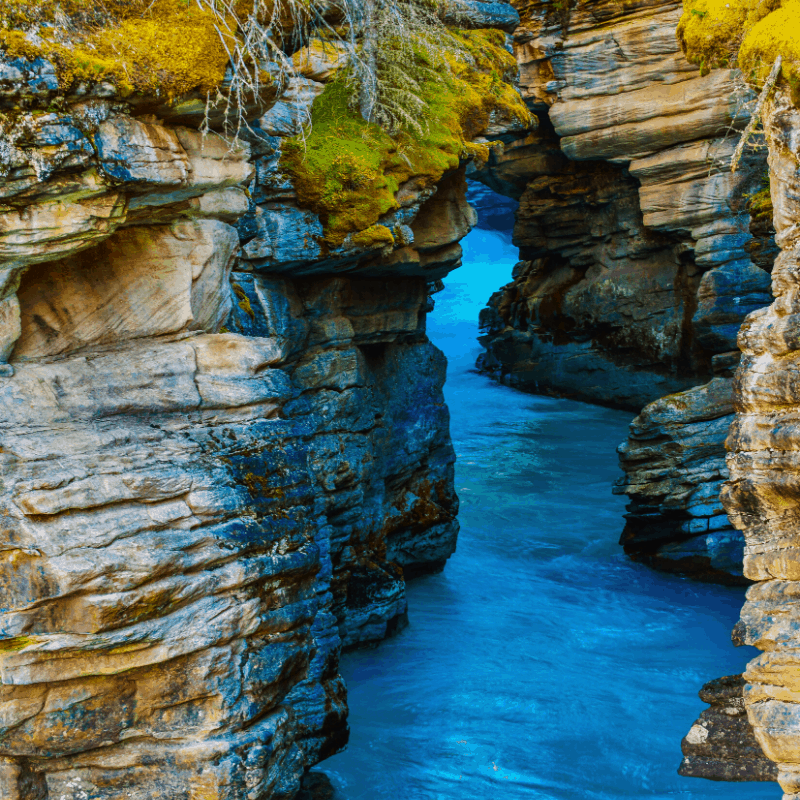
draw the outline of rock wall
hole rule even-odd
[[[297,135],[332,69],[315,63],[280,88],[235,148],[217,135],[196,132],[197,102],[160,108],[158,117],[120,99],[106,83],[54,101],[60,90],[52,64],[0,55],[0,112],[13,116],[14,136],[0,143],[0,581],[0,795],[9,800],[276,800],[294,797],[306,769],[344,746],[348,738],[346,692],[337,668],[341,649],[378,641],[406,624],[405,578],[441,569],[455,548],[458,525],[448,413],[442,397],[446,360],[424,335],[430,286],[461,262],[458,241],[476,221],[466,199],[465,160],[437,181],[410,179],[397,190],[397,208],[378,220],[392,239],[354,234],[335,247],[323,239],[323,221],[302,205],[280,162],[287,138]],[[474,3],[473,25],[513,26],[518,18],[510,5]],[[488,135],[505,136],[502,121],[494,118]]]
[[[20,331],[2,387],[3,588],[2,703],[5,710],[0,738],[8,797],[201,797],[291,797],[304,768],[342,747],[347,738],[345,694],[337,668],[339,648],[382,638],[405,622],[404,570],[440,569],[454,548],[457,529],[447,411],[443,404],[444,358],[424,337],[427,277],[321,276],[291,279],[273,274],[232,271],[240,239],[228,222],[191,211],[172,221],[139,215],[93,248],[31,265],[21,278],[9,317]],[[204,195],[198,203],[229,219],[246,208],[232,192],[229,199]],[[131,205],[164,213],[152,197],[137,195]],[[173,143],[175,133],[150,123],[151,136]],[[246,178],[250,166],[235,160],[229,162]],[[142,155],[127,137],[128,151]]]
[[[682,9],[678,1],[640,0],[623,6],[611,1],[576,5],[567,16],[556,14],[548,2],[519,3],[523,22],[514,34],[523,95],[531,107],[550,120],[536,134],[511,146],[503,156],[493,159],[484,178],[491,186],[521,198],[514,236],[522,257],[511,283],[494,296],[482,318],[487,352],[480,366],[508,384],[636,410],[657,398],[708,381],[713,375],[713,358],[734,351],[737,328],[748,311],[768,303],[769,277],[751,261],[751,251],[769,246],[754,236],[744,194],[757,189],[764,171],[763,154],[754,154],[746,167],[733,176],[728,168],[751,97],[734,70],[717,71],[703,77],[682,55],[674,33]]]
[[[472,176],[520,203],[513,237],[521,252],[511,283],[493,295],[481,317],[486,351],[478,366],[500,381],[519,388],[628,408],[638,413],[619,452],[624,475],[614,489],[629,499],[621,542],[629,555],[656,567],[732,584],[783,577],[790,565],[792,499],[790,453],[791,379],[784,366],[792,348],[791,318],[791,285],[785,265],[794,223],[796,121],[785,97],[770,111],[770,160],[781,255],[771,286],[781,298],[771,310],[770,272],[777,253],[769,211],[763,209],[767,173],[763,143],[757,140],[733,175],[730,160],[754,98],[735,71],[723,68],[704,76],[682,55],[675,33],[683,4],[653,0],[567,4],[559,10],[536,0],[520,0],[521,24],[514,36],[523,94],[542,122],[538,130],[511,143]],[[795,699],[790,677],[791,585],[772,580],[751,589],[738,637],[767,651],[745,675],[712,681],[700,693],[709,706],[683,741],[682,775],[721,780],[775,780],[779,769],[787,797],[800,797],[800,760],[794,756]],[[754,555],[777,549],[768,566],[752,567]],[[725,441],[729,431],[736,455],[725,461]],[[748,355],[738,378],[739,344]],[[775,180],[784,181],[776,198]]]
[[[734,530],[722,506],[720,495],[722,484],[728,477],[724,447],[733,412],[732,379],[717,377],[707,384],[663,398],[648,405],[632,422],[630,437],[618,450],[625,475],[616,482],[615,493],[626,494],[630,500],[621,542],[630,556],[662,570],[687,573],[704,580],[735,584],[749,583],[742,575],[743,541],[740,533]]]
[[[744,532],[746,543],[744,558],[745,575],[757,583],[751,587],[734,635],[735,642],[754,645],[764,652],[746,667],[744,699],[748,717],[765,754],[778,765],[778,779],[788,799],[800,797],[800,697],[797,685],[798,641],[796,604],[798,569],[796,533],[798,512],[797,467],[797,370],[796,303],[798,276],[800,155],[797,144],[800,116],[787,88],[779,88],[768,103],[763,119],[767,136],[777,239],[781,250],[771,278],[775,300],[770,307],[749,315],[738,340],[744,355],[735,383],[736,418],[728,439],[730,479],[723,492],[724,505],[735,526]]]
[[[101,202],[118,210],[113,227],[104,220],[67,248],[72,212],[51,213],[46,242],[35,211],[26,216],[4,240],[15,249],[18,290],[6,303],[14,342],[2,399],[3,612],[1,661],[3,720],[0,739],[8,797],[201,797],[292,797],[304,768],[342,747],[347,738],[345,693],[337,668],[339,648],[381,638],[405,622],[404,572],[441,568],[454,548],[457,529],[447,411],[443,403],[444,359],[424,337],[427,277],[330,276],[296,278],[235,270],[239,236],[229,222],[248,208],[242,190],[225,188],[225,174],[208,174],[200,198],[145,194],[150,173],[172,190],[183,175],[169,176],[194,134],[115,116],[111,122],[124,140],[122,187],[137,193],[74,203],[93,212]],[[219,162],[241,182],[251,174],[243,152]],[[212,137],[199,152],[228,151]],[[32,262],[24,273],[19,262],[32,251]]]
[[[742,582],[742,535],[731,526],[719,500],[719,489],[728,476],[723,443],[733,415],[731,380],[739,358],[735,337],[746,314],[770,303],[769,272],[776,252],[770,223],[758,205],[767,172],[764,146],[748,149],[735,175],[730,172],[731,159],[754,96],[735,70],[717,70],[705,76],[683,56],[675,32],[683,4],[653,0],[572,4],[560,14],[548,3],[519,0],[522,22],[514,35],[523,96],[543,122],[537,131],[512,143],[471,176],[520,201],[513,237],[521,252],[512,282],[493,295],[481,316],[485,349],[478,366],[500,381],[520,388],[641,411],[619,453],[624,474],[614,490],[630,498],[621,543],[630,556],[660,568],[725,582]]]

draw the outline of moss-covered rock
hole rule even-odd
[[[705,69],[722,66],[738,65],[749,79],[759,84],[766,79],[778,54],[783,58],[782,77],[794,87],[800,86],[800,0],[684,0],[684,12],[678,28],[678,37],[688,58]]]
[[[739,55],[740,66],[758,80],[765,80],[777,55],[782,55],[783,59],[782,75],[795,88],[800,82],[800,2],[796,0],[783,0],[782,6],[760,20],[747,34],[742,44]]]
[[[377,223],[381,216],[399,207],[395,195],[402,184],[414,177],[420,186],[432,186],[448,171],[457,168],[462,158],[488,158],[488,144],[473,141],[487,130],[495,115],[510,117],[527,126],[534,122],[526,106],[507,78],[517,67],[513,56],[505,50],[503,34],[495,29],[456,33],[469,58],[450,57],[451,72],[440,80],[428,80],[422,84],[426,110],[424,130],[421,134],[403,129],[393,136],[379,126],[366,122],[352,106],[352,91],[343,76],[331,82],[313,104],[308,136],[295,138],[284,145],[283,167],[294,183],[300,204],[320,215],[328,245],[340,246],[348,234],[366,230]]]
[[[65,91],[84,81],[107,81],[113,83],[123,97],[135,92],[171,100],[193,91],[210,92],[222,84],[229,60],[228,49],[236,34],[233,19],[227,24],[210,11],[181,0],[157,0],[151,3],[140,0],[120,0],[100,5],[80,0],[67,0],[63,3],[14,0],[0,19],[0,45],[9,55],[29,58],[44,57],[56,63],[61,87]]]
[[[684,0],[684,11],[677,30],[679,40],[690,59],[705,68],[728,66],[735,61],[744,35],[757,23],[781,5],[779,0]]]

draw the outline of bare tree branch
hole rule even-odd
[[[776,83],[779,75],[782,64],[782,56],[778,55],[769,74],[752,114],[750,120],[741,137],[734,153],[731,164],[731,172],[736,173],[745,148],[749,140],[755,132],[761,118],[764,106]]]

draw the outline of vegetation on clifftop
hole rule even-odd
[[[381,217],[399,207],[398,189],[413,178],[415,191],[424,191],[465,158],[488,159],[490,144],[481,138],[495,121],[514,122],[523,129],[534,121],[513,83],[518,70],[514,55],[507,50],[505,34],[497,30],[451,30],[445,26],[443,0],[87,0],[8,0],[0,10],[0,51],[27,58],[44,57],[56,64],[62,91],[67,94],[86,82],[112,82],[120,96],[140,95],[173,102],[193,93],[222,104],[241,125],[243,110],[272,79],[266,70],[294,69],[289,55],[314,28],[321,40],[335,40],[344,64],[314,103],[307,131],[283,144],[282,168],[295,184],[299,204],[321,216],[326,244],[337,247],[351,234],[353,243],[367,247],[393,244],[396,232],[381,224]],[[287,46],[291,35],[302,34]]]
[[[488,158],[489,145],[472,141],[484,133],[496,113],[529,126],[533,122],[529,111],[507,78],[517,67],[513,56],[504,49],[504,34],[495,30],[453,32],[459,44],[459,53],[447,56],[447,69],[440,68],[435,78],[429,61],[421,65],[419,74],[420,126],[399,126],[391,132],[373,122],[367,122],[354,104],[353,89],[345,73],[329,84],[313,104],[310,129],[305,138],[298,137],[284,145],[283,168],[293,180],[300,204],[320,214],[328,244],[338,247],[348,234],[375,226],[381,216],[399,207],[395,195],[401,185],[414,177],[420,189],[435,184],[446,171],[456,168],[462,157]],[[428,58],[422,49],[416,55],[421,60]]]
[[[101,4],[72,0],[61,3],[13,0],[0,17],[0,42],[9,54],[27,57],[43,56],[57,65],[60,83],[65,91],[81,81],[106,81],[114,83],[122,96],[137,92],[171,98],[195,90],[210,91],[222,82],[229,57],[215,26],[213,15],[181,0],[158,0],[152,4],[143,0],[118,0]]]
[[[111,82],[122,97],[135,93],[170,100],[194,92],[209,96],[225,84],[227,98],[235,104],[256,95],[273,81],[264,68],[270,62],[289,63],[281,48],[287,33],[308,23],[315,14],[317,0],[8,0],[0,6],[0,48],[13,57],[45,57],[56,65],[62,90],[67,93],[82,82]]]
[[[759,84],[765,81],[778,55],[783,56],[782,77],[790,84],[796,99],[800,94],[800,0],[684,0],[684,12],[678,28],[678,37],[688,58],[705,70],[717,67],[738,66],[752,82]]]

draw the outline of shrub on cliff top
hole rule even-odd
[[[778,55],[783,56],[782,77],[793,86],[795,96],[800,85],[800,0],[684,0],[684,11],[678,29],[678,37],[688,58],[705,70],[722,66],[739,66],[747,78],[756,83],[764,83]]]
[[[355,101],[361,115],[367,122],[376,122],[392,134],[403,127],[422,132],[420,119],[424,111],[423,84],[442,79],[450,69],[449,58],[461,51],[459,42],[440,20],[438,4],[433,0],[373,0],[364,4],[363,13],[357,16],[354,34],[361,42],[357,58],[353,59],[349,72],[350,80],[356,90]]]
[[[420,188],[435,184],[447,170],[456,168],[464,155],[487,159],[489,146],[471,141],[486,131],[494,115],[499,114],[529,126],[533,118],[514,88],[503,79],[517,66],[513,56],[505,50],[503,33],[493,30],[453,32],[458,42],[457,55],[449,55],[449,69],[434,78],[428,76],[429,63],[420,73],[419,92],[423,125],[398,125],[390,132],[376,123],[365,120],[353,103],[353,88],[345,74],[332,81],[314,102],[308,134],[285,143],[282,165],[296,187],[299,203],[320,215],[328,245],[339,246],[349,234],[375,226],[381,216],[399,207],[395,194],[403,183],[414,178]],[[417,51],[416,58],[425,59],[424,51]]]

